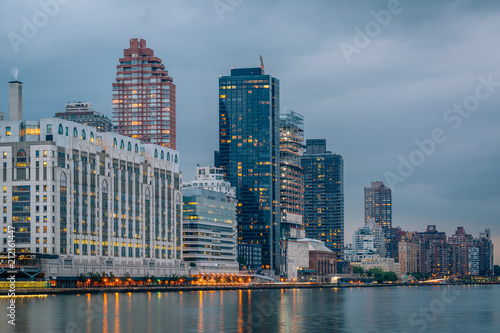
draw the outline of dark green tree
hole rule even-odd
[[[500,266],[498,265],[494,265],[494,275],[496,276],[500,276]]]
[[[398,281],[398,277],[397,276],[394,272],[390,271],[391,272],[385,272],[384,275],[384,281],[390,281],[394,282]]]
[[[353,266],[353,272],[354,274],[358,274],[363,275],[365,273],[363,268],[358,266]]]

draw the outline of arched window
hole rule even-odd
[[[82,140],[86,140],[86,134],[85,130],[82,130],[81,138]]]
[[[117,145],[117,141],[115,137],[113,140],[113,147],[115,147],[116,149]]]
[[[78,133],[76,127],[73,129],[73,137],[76,138],[78,137]]]
[[[58,130],[58,134],[61,135],[63,135],[63,128],[62,124],[59,124]]]
[[[158,158],[158,152],[156,148],[154,152],[154,157],[157,158]]]
[[[150,200],[150,192],[149,188],[146,188],[145,194],[145,198],[146,200]]]
[[[161,155],[160,156],[162,157],[159,157],[163,160],[165,156],[164,157],[164,153],[165,152],[161,151]]]
[[[90,142],[94,142],[94,136],[93,132],[90,132]]]
[[[132,146],[130,142],[129,141],[127,149],[128,151],[132,151]]]
[[[109,193],[108,192],[108,184],[106,180],[103,180],[102,187],[102,192],[105,194]]]
[[[122,140],[121,139],[120,148],[121,149],[123,150],[124,148],[124,141]]]
[[[174,162],[177,163],[178,163],[178,159],[177,155],[175,155],[175,159]]]
[[[138,153],[139,151],[138,145],[136,143],[135,145],[135,150],[134,148],[135,153]]]
[[[170,161],[170,154],[171,153],[167,152],[167,161]]]
[[[26,153],[24,149],[20,149],[17,153],[17,157],[25,157],[26,155]]]
[[[60,178],[60,185],[63,187],[67,187],[67,178],[64,171],[63,173],[62,171]]]

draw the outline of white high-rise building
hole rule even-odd
[[[206,166],[201,167],[197,166],[195,180],[183,184],[183,198],[184,202],[183,211],[183,257],[186,263],[190,268],[192,274],[202,273],[235,274],[240,269],[237,260],[237,232],[235,188],[231,186],[229,182],[224,181],[221,168]]]
[[[43,268],[47,276],[74,276],[91,272],[112,272],[119,277],[128,272],[131,276],[182,274],[182,244],[182,177],[179,167],[179,153],[175,150],[152,144],[143,144],[139,140],[113,133],[98,133],[96,128],[56,118],[46,118],[39,121],[8,120],[0,122],[0,170],[2,205],[0,212],[0,251],[7,251],[7,227],[15,227],[15,245],[17,253],[42,254],[52,255],[53,259],[45,260]]]

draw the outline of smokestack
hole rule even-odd
[[[22,120],[22,82],[15,80],[17,81],[10,81],[9,84],[9,120]]]

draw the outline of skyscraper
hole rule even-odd
[[[113,85],[113,120],[115,131],[121,134],[142,140],[147,143],[153,143],[176,149],[176,117],[175,86],[160,58],[156,57],[153,50],[146,47],[146,40],[134,38],[130,40],[130,47],[124,50],[124,57],[118,60],[116,81]]]
[[[324,242],[326,246],[337,254],[338,261],[343,258],[344,242],[344,193],[343,160],[342,156],[326,151],[326,139],[316,139],[314,140],[306,140],[306,150],[301,159],[301,164],[304,171],[304,224],[306,233],[306,237],[320,240]]]
[[[286,110],[280,114],[280,195],[281,217],[281,276],[289,281],[292,281],[298,278],[297,272],[299,268],[309,267],[309,253],[307,243],[296,241],[305,237],[305,233],[303,223],[303,212],[304,190],[303,170],[301,166],[301,156],[303,155],[304,141],[304,117],[300,114],[290,110]]]
[[[395,258],[397,251],[397,242],[395,242],[392,232],[392,191],[381,182],[372,182],[370,188],[364,188],[365,214],[365,224],[370,218],[374,218],[376,224],[384,229],[386,241],[386,257]]]
[[[219,76],[219,165],[223,168],[224,176],[236,189],[237,202],[238,244],[258,244],[262,246],[262,269],[279,270],[280,215],[279,168],[279,80],[265,73],[263,67],[251,68],[231,69],[231,76]]]
[[[304,237],[303,223],[304,177],[301,165],[301,158],[303,154],[304,142],[304,133],[303,128],[304,118],[300,113],[288,110],[280,114],[280,190],[281,222],[281,235],[283,239],[295,239]]]

